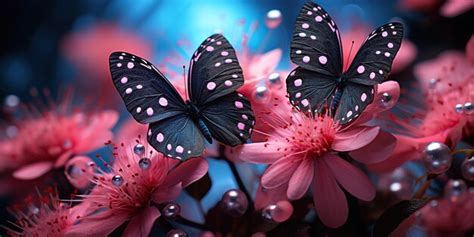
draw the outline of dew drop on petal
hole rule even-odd
[[[143,170],[147,170],[151,165],[151,160],[149,158],[143,157],[145,158],[141,158],[138,163],[140,168]]]
[[[243,215],[246,211],[248,207],[248,202],[247,198],[244,193],[240,190],[236,189],[231,189],[224,193],[222,197],[221,203],[222,207],[226,213],[234,217],[238,217]]]
[[[280,11],[276,9],[275,9],[268,11],[266,15],[265,24],[269,29],[273,29],[277,27],[281,24],[282,20],[282,15]]]
[[[446,145],[442,143],[436,142],[431,142],[425,147],[424,152],[423,161],[428,171],[433,174],[441,174],[445,172],[450,168],[452,159],[451,152],[450,148]]]
[[[139,143],[140,144],[137,144],[135,145],[133,150],[136,155],[142,155],[145,151],[145,147],[144,145]]]
[[[123,182],[123,180],[122,176],[118,175],[116,175],[112,177],[112,184],[116,186],[121,186]]]

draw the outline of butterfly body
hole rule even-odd
[[[109,58],[109,65],[115,87],[124,101],[128,111],[140,123],[149,124],[147,139],[151,146],[168,157],[183,160],[202,155],[204,148],[204,141],[212,143],[213,138],[226,145],[235,146],[246,142],[250,137],[255,122],[255,118],[249,102],[244,96],[236,91],[243,83],[243,73],[237,59],[235,51],[225,37],[219,34],[214,34],[206,39],[198,48],[191,57],[187,83],[187,92],[189,99],[185,101],[173,86],[155,66],[143,58],[124,52],[113,52]]]
[[[384,25],[371,32],[355,56],[347,70],[343,72],[343,60],[340,35],[337,25],[323,8],[315,3],[308,1],[301,10],[296,22],[290,49],[292,62],[298,65],[287,77],[287,90],[291,104],[298,109],[312,114],[317,113],[326,113],[328,108],[331,114],[341,125],[348,124],[360,115],[367,106],[373,101],[376,85],[386,79],[389,75],[394,58],[400,48],[403,34],[403,25],[395,22]]]
[[[343,85],[338,85],[335,92],[332,101],[331,99],[331,104],[330,106],[331,110],[331,114],[334,114],[337,108],[342,97],[343,91]]]
[[[206,140],[208,142],[212,144],[212,136],[209,130],[209,129],[200,117],[201,117],[200,111],[198,107],[195,105],[189,100],[185,101],[187,112],[188,115],[197,126],[199,130]]]

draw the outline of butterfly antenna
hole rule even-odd
[[[347,63],[347,65],[346,66],[350,64],[349,62],[350,58],[354,43],[354,41],[351,42],[351,47],[346,61]]]
[[[185,90],[184,94],[185,98],[185,101],[188,100],[188,93],[186,79],[185,73],[186,71],[184,63],[182,66],[183,70],[183,78]]]

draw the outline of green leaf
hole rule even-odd
[[[430,199],[413,199],[411,200],[404,200],[394,205],[385,211],[377,221],[376,221],[373,233],[373,237],[384,237],[390,235],[405,219],[409,217],[426,204]]]
[[[194,198],[200,201],[208,192],[212,186],[212,182],[210,178],[209,173],[205,173],[207,174],[197,181],[189,185],[185,190]]]

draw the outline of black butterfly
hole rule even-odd
[[[335,23],[324,9],[312,2],[307,2],[301,10],[297,19],[291,45],[291,61],[299,66],[291,72],[286,80],[288,92],[291,104],[298,109],[311,113],[325,113],[329,111],[340,124],[347,124],[360,115],[367,105],[373,101],[374,93],[374,86],[386,79],[391,69],[392,63],[401,45],[403,34],[403,24],[393,22],[382,26],[372,32],[358,51],[352,63],[347,71],[343,73],[343,58],[339,31]]]
[[[184,101],[173,86],[157,68],[146,60],[132,54],[121,52],[115,52],[110,55],[109,62],[114,85],[123,99],[128,110],[139,123],[149,123],[148,142],[156,149],[169,157],[183,160],[201,155],[204,149],[204,139],[211,143],[213,138],[227,145],[234,146],[241,144],[248,140],[251,134],[255,120],[249,101],[242,94],[235,92],[244,82],[242,70],[238,62],[235,51],[226,38],[219,34],[214,34],[208,38],[200,45],[191,58],[188,76],[188,93],[190,100]]]

